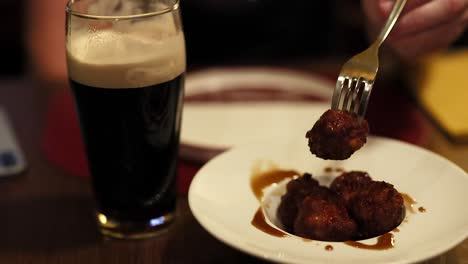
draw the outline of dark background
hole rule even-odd
[[[0,50],[1,54],[0,63],[0,77],[7,75],[18,75],[24,73],[25,67],[26,53],[24,49],[23,32],[24,27],[23,18],[23,12],[24,3],[28,0],[2,0],[0,3],[0,9],[3,13],[0,17]]]
[[[187,42],[188,66],[220,65],[229,64],[272,63],[279,60],[338,58],[345,57],[360,51],[366,47],[367,42],[363,29],[363,16],[360,11],[359,0],[323,0],[319,1],[301,0],[291,0],[285,1],[270,0],[181,0],[183,20]],[[0,48],[2,55],[0,62],[0,76],[10,76],[21,75],[26,71],[27,57],[24,47],[24,6],[27,0],[1,0],[0,8],[3,12],[0,18]],[[466,33],[454,46],[466,46],[468,42],[468,34]]]

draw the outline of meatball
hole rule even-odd
[[[353,200],[352,206],[348,209],[353,218],[358,223],[361,238],[367,238],[377,236],[392,230],[400,224],[405,215],[404,201],[402,196],[390,183],[373,181],[360,189]]]
[[[369,131],[367,120],[359,120],[356,114],[343,111],[333,110],[327,110],[314,125],[311,130],[306,133],[306,138],[308,138],[308,145],[311,152],[322,159],[343,160],[349,158],[354,152],[362,147],[366,142],[366,137]]]
[[[297,218],[295,218],[293,230],[296,235],[307,238],[325,241],[344,241],[352,239],[355,235],[357,231],[357,226],[353,219],[350,218],[346,209],[338,196],[328,189],[324,187],[317,187],[316,192],[305,197],[299,205]]]
[[[319,186],[319,182],[313,178],[311,174],[309,173],[304,173],[302,176],[290,181],[287,185],[287,192],[290,193],[296,193],[294,194],[301,193],[309,193],[309,190],[312,190],[314,187]]]
[[[287,193],[283,195],[277,212],[279,219],[285,227],[286,231],[302,237],[326,241],[344,241],[353,239],[363,239],[378,236],[390,231],[399,225],[405,216],[405,209],[402,195],[389,183],[372,180],[368,173],[361,171],[353,171],[343,173],[333,181],[329,188],[322,186],[308,173],[299,178],[291,181],[287,185]]]
[[[357,171],[347,172],[343,173],[338,177],[334,179],[329,188],[340,196],[341,196],[345,204],[346,208],[351,208],[353,200],[360,191],[363,188],[372,182],[371,178],[367,172]]]
[[[303,199],[309,194],[314,192],[314,191],[319,185],[318,181],[312,178],[312,174],[305,173],[303,176],[291,181],[287,184],[287,193],[282,196],[280,204],[278,208],[277,214],[286,231],[293,232],[293,224],[298,212],[298,206]]]

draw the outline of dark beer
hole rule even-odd
[[[164,230],[174,219],[176,203],[176,171],[184,89],[184,74],[186,66],[185,43],[178,7],[178,0],[160,1],[140,1],[124,0],[120,1],[96,0],[79,6],[77,1],[69,1],[67,7],[67,23],[66,48],[68,74],[78,113],[96,201],[96,218],[99,231],[106,236],[121,238],[139,238],[152,236]]]
[[[172,80],[162,83],[140,88],[119,88],[113,89],[87,86],[71,79],[71,84],[78,111],[95,193],[98,205],[98,211],[107,217],[124,221],[144,221],[175,211],[175,178],[182,106],[184,77],[181,75]]]

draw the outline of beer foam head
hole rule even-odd
[[[186,64],[184,35],[181,30],[176,28],[173,19],[161,20],[156,23],[152,21],[128,21],[105,25],[97,30],[91,23],[86,30],[70,30],[67,43],[67,60],[69,76],[72,80],[90,86],[105,88],[138,88],[170,81],[185,71]]]

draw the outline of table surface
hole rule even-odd
[[[104,239],[97,234],[93,216],[93,202],[89,183],[86,179],[75,177],[51,164],[44,156],[39,147],[42,124],[42,113],[34,83],[27,78],[0,80],[0,105],[7,110],[22,148],[30,165],[28,171],[24,174],[0,181],[0,211],[2,212],[0,220],[0,263],[88,263],[256,263],[264,263],[263,261],[242,253],[218,241],[203,229],[194,218],[189,209],[186,195],[180,195],[178,203],[178,218],[167,233],[151,239],[126,241]],[[454,145],[446,140],[442,134],[427,119],[428,138],[424,147],[436,152],[452,160],[464,169],[468,171],[468,145]],[[426,263],[468,263],[468,239],[445,254]]]

